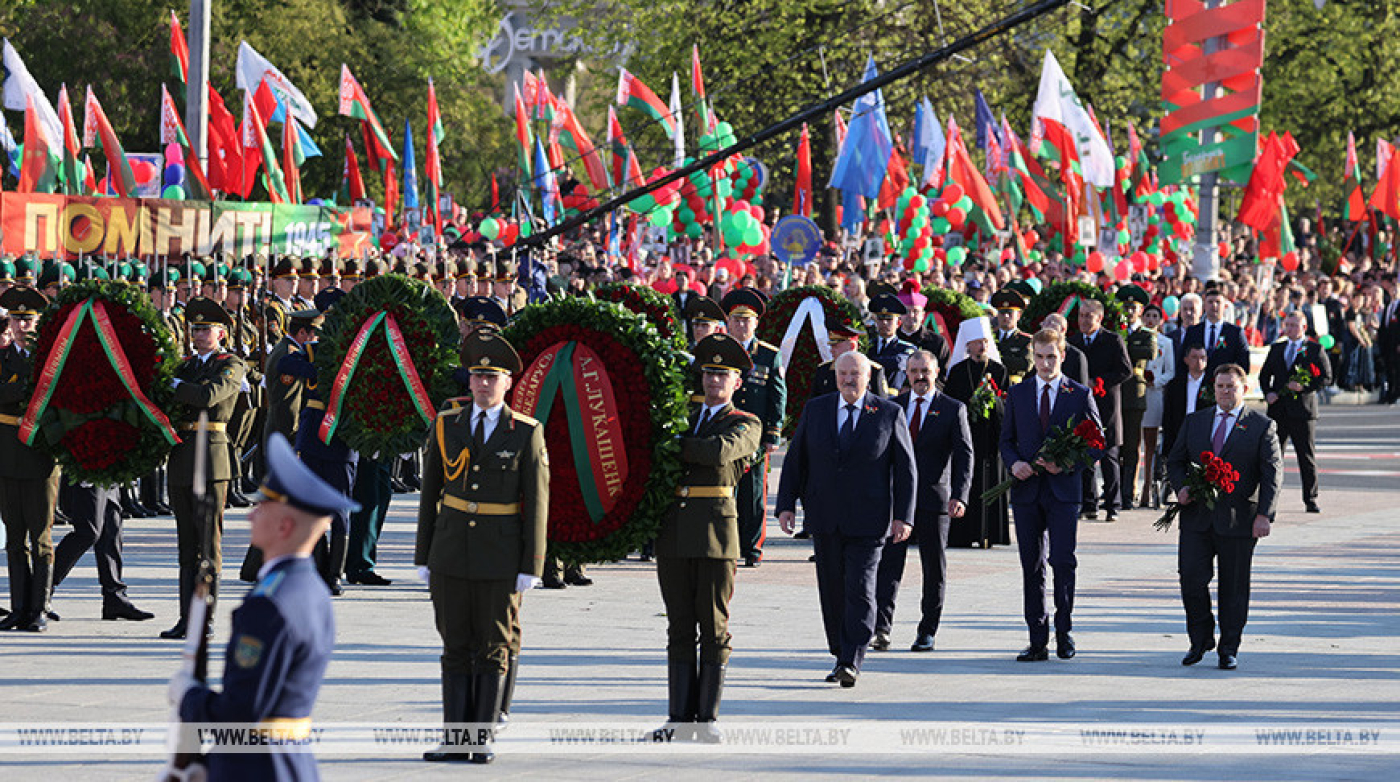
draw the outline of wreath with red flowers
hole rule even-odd
[[[366,455],[387,455],[414,452],[423,446],[433,414],[445,400],[460,393],[451,373],[457,361],[458,331],[454,311],[441,293],[424,281],[396,274],[377,276],[357,285],[328,312],[315,352],[318,383],[327,384],[328,415],[334,404],[335,386],[341,386],[342,401],[335,432],[353,450]],[[427,421],[414,400],[407,377],[413,369],[428,397]],[[363,330],[384,313],[380,326],[369,331],[362,351],[356,356],[351,349]],[[400,335],[406,355],[391,346],[390,316]]]
[[[592,295],[598,300],[616,303],[633,312],[642,315],[655,327],[663,338],[671,341],[675,350],[686,350],[684,331],[680,326],[673,299],[648,287],[627,283],[607,283],[594,290]]]
[[[647,318],[614,303],[571,297],[527,307],[502,333],[518,351],[524,367],[529,368],[541,354],[563,342],[575,342],[590,349],[603,361],[619,417],[629,471],[611,509],[595,522],[587,512],[575,464],[567,416],[557,403],[545,424],[546,445],[551,454],[548,535],[551,554],[569,563],[601,562],[621,559],[654,537],[670,507],[681,470],[677,434],[686,430],[688,419],[688,396],[684,382],[687,373],[681,355]]]
[[[780,345],[798,308],[805,299],[812,297],[819,299],[826,318],[836,317],[849,324],[864,328],[862,315],[858,307],[848,299],[825,286],[802,286],[785,290],[772,297],[759,321],[756,332],[758,338],[775,345]],[[787,398],[783,430],[783,437],[790,437],[795,430],[797,421],[809,397],[814,373],[822,362],[813,330],[805,326],[798,336],[790,359],[784,368],[787,391]],[[862,353],[869,347],[869,338],[862,336],[858,346]]]
[[[145,475],[163,463],[176,439],[168,421],[172,377],[181,359],[173,335],[142,289],[122,282],[91,280],[65,287],[37,324],[29,397],[41,396],[33,444],[52,455],[70,480],[105,486],[122,485]],[[45,368],[51,365],[55,371],[45,388]],[[130,389],[139,389],[140,401]]]
[[[950,347],[955,343],[960,324],[965,320],[981,317],[987,314],[981,305],[968,295],[947,289],[929,286],[922,291],[928,300],[926,307],[926,322],[936,322],[934,315],[938,315],[946,329],[941,335],[947,340]]]
[[[1081,282],[1058,282],[1047,286],[1028,303],[1021,317],[1019,326],[1022,330],[1032,334],[1038,331],[1046,315],[1057,312],[1072,298],[1091,298],[1104,304],[1104,318],[1102,327],[1117,333],[1126,327],[1121,304],[1096,286]],[[1068,324],[1067,336],[1079,333],[1077,303],[1065,314]]]

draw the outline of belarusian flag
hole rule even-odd
[[[950,131],[948,135],[948,179],[958,184],[973,202],[973,209],[968,217],[974,221],[985,238],[990,238],[995,230],[1003,230],[1005,226],[1004,218],[989,186],[973,162],[960,133],[950,114]]]
[[[522,180],[527,180],[531,178],[531,164],[530,157],[532,150],[531,136],[525,105],[518,85],[515,91],[515,114],[516,138],[518,149],[518,164],[522,173]]]
[[[1369,200],[1369,206],[1393,219],[1400,220],[1400,148],[1393,148],[1390,160],[1385,166],[1383,174],[1373,191]]]
[[[707,101],[704,82],[698,50],[698,44],[693,44],[692,53],[692,92],[696,105],[697,116],[701,135],[714,131],[717,124]]]
[[[1346,195],[1346,202],[1344,206],[1344,218],[1351,222],[1364,222],[1368,217],[1365,197],[1359,182],[1358,170],[1358,157],[1353,133],[1349,130],[1347,142],[1347,149],[1344,172],[1344,191]]]
[[[439,195],[443,180],[441,166],[439,147],[444,135],[443,125],[441,121],[433,82],[431,77],[428,81],[428,135],[425,147],[425,173],[428,205],[433,217],[433,222],[437,233],[441,234],[442,224],[439,203]]]
[[[339,94],[339,114],[356,118],[367,124],[372,134],[366,133],[374,141],[374,148],[366,152],[375,160],[399,160],[390,138],[372,109],[367,95],[346,65],[342,64]]]
[[[179,83],[180,87],[178,91],[183,102],[185,97],[188,74],[188,66],[189,54],[187,42],[176,13],[171,9],[170,14],[170,59],[172,75]]]
[[[612,155],[612,164],[610,181],[617,186],[621,186],[624,180],[628,153],[628,144],[613,106],[608,106],[608,115],[607,146]]]
[[[1134,202],[1141,203],[1156,190],[1151,177],[1152,167],[1145,150],[1141,143],[1133,122],[1129,121],[1128,126],[1129,145],[1128,158],[1130,169],[1130,190]]]
[[[183,150],[189,195],[200,200],[212,200],[213,195],[202,169],[199,158],[193,151],[173,100],[167,88],[162,85],[161,145],[176,144]]]
[[[556,99],[554,105],[554,115],[551,121],[551,143],[561,142],[575,153],[583,164],[593,192],[598,193],[606,191],[608,187],[607,171],[600,152],[596,149],[571,108],[563,99]]]
[[[82,167],[84,173],[83,178],[83,186],[81,191],[82,195],[93,196],[97,195],[97,184],[89,156],[85,154]]]
[[[366,188],[359,168],[358,161],[350,136],[346,133],[345,140],[345,161],[343,171],[343,181],[341,193],[346,196],[347,203],[351,205],[366,198]]]
[[[48,193],[53,192],[56,179],[56,167],[49,151],[50,144],[32,97],[27,95],[27,106],[25,114],[24,146],[18,188],[19,193]]]
[[[133,171],[120,143],[100,104],[89,85],[86,93],[85,114],[85,146],[93,146],[87,135],[90,129],[100,141],[108,166],[108,181],[118,195],[129,198],[136,187]]]
[[[83,169],[78,157],[81,150],[70,101],[64,83],[61,87],[58,99],[58,111],[63,134],[63,160],[59,172],[64,194],[77,195],[82,194]]]
[[[627,106],[642,111],[662,126],[669,139],[674,139],[676,131],[675,122],[667,105],[659,99],[651,89],[625,69],[621,68],[616,99],[617,106]]]
[[[1291,136],[1281,137],[1272,132],[1261,143],[1261,148],[1242,197],[1237,218],[1241,222],[1262,231],[1266,231],[1277,212],[1279,203],[1286,186],[1284,175],[1288,163],[1300,150]],[[1390,212],[1396,211],[1391,207]]]
[[[276,204],[290,201],[283,172],[277,162],[277,157],[268,137],[266,127],[252,95],[245,91],[244,110],[245,119],[243,145],[245,150],[256,149],[261,157],[264,173],[264,183],[270,202]],[[265,80],[259,87],[259,91],[268,90]]]
[[[796,156],[796,169],[794,175],[795,186],[792,213],[810,218],[813,207],[811,149],[808,125],[804,122]]]
[[[288,113],[282,132],[283,160],[283,168],[287,192],[291,203],[298,204],[303,203],[303,196],[300,178],[300,167],[305,163],[306,155],[300,143],[300,136],[296,118]]]

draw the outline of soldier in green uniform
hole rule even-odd
[[[21,442],[17,429],[31,397],[28,387],[33,361],[31,340],[39,314],[49,301],[36,289],[23,285],[6,290],[0,297],[0,307],[8,311],[11,343],[0,351],[0,515],[5,527],[11,614],[0,622],[0,630],[42,631],[46,629],[54,562],[52,528],[59,487],[59,471],[51,457]],[[28,260],[18,262],[23,278]]]
[[[227,271],[224,304],[233,324],[229,351],[245,362],[245,379],[229,426],[230,454],[234,475],[229,491],[229,504],[234,507],[249,507],[253,501],[244,495],[240,487],[244,452],[251,439],[261,401],[263,378],[258,339],[259,319],[257,311],[247,300],[252,280],[252,273],[245,268],[235,267]]]
[[[692,347],[711,334],[724,333],[726,318],[725,310],[710,297],[696,295],[690,297],[683,314],[690,327],[690,331],[693,336]],[[704,401],[703,375],[694,359],[692,351],[690,369],[690,400],[692,404],[700,404]]]
[[[1019,318],[1027,303],[1025,297],[1017,290],[1010,288],[1003,288],[991,297],[990,302],[997,311],[996,343],[1001,358],[1001,362],[1006,368],[1012,385],[1020,382],[1026,374],[1031,371],[1031,351],[1032,337],[1018,329]]]
[[[1141,324],[1140,317],[1150,299],[1144,288],[1130,284],[1119,289],[1115,297],[1122,303],[1127,329],[1124,337],[1133,372],[1121,386],[1123,441],[1121,450],[1122,474],[1120,482],[1123,510],[1132,510],[1142,439],[1142,421],[1147,408],[1147,394],[1146,371],[1149,364],[1156,359],[1159,349],[1156,331]]]
[[[227,428],[246,374],[243,361],[220,346],[232,325],[229,316],[220,304],[209,299],[195,297],[185,308],[194,354],[186,358],[175,371],[173,397],[176,407],[172,418],[183,440],[172,449],[168,462],[169,493],[176,521],[178,540],[180,618],[176,625],[161,634],[161,638],[182,639],[187,631],[187,613],[201,561],[207,553],[217,575],[221,567],[221,544],[223,511],[229,482],[234,475],[229,456]],[[208,450],[207,459],[207,494],[212,498],[213,520],[202,519],[197,516],[193,489],[196,434],[200,412],[207,413]]]
[[[273,266],[269,282],[270,294],[264,302],[264,321],[267,331],[266,344],[274,345],[280,341],[287,332],[287,319],[292,311],[299,308],[293,303],[298,283],[298,271],[290,257],[283,257]]]
[[[442,684],[445,739],[442,746],[423,755],[429,761],[467,760],[478,763],[491,763],[492,726],[498,722],[522,593],[537,584],[544,568],[550,474],[542,424],[509,408],[504,401],[514,373],[521,371],[520,359],[508,342],[491,330],[479,330],[463,341],[461,362],[470,368],[472,405],[439,413],[424,448],[423,485],[420,501],[414,562],[421,578],[429,583],[437,628],[443,641]],[[474,723],[477,728],[464,735],[465,723]]]
[[[786,407],[786,386],[783,374],[781,355],[777,347],[754,337],[758,320],[765,307],[763,299],[752,288],[739,288],[727,294],[721,303],[727,314],[727,333],[743,346],[753,361],[732,401],[736,407],[759,417],[763,427],[757,461],[740,480],[737,497],[740,549],[746,567],[757,567],[762,557],[762,549],[766,536],[766,486],[769,458],[780,442]]]
[[[741,546],[735,498],[737,484],[760,443],[762,424],[755,415],[738,410],[731,402],[744,374],[752,369],[752,359],[736,340],[722,333],[704,337],[696,346],[696,362],[703,372],[704,402],[693,410],[688,432],[680,437],[682,473],[670,512],[664,520],[656,542],[657,574],[668,617],[668,669],[669,729],[687,731],[685,737],[716,743],[720,736],[714,728],[730,653],[729,608]]]

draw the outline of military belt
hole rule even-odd
[[[686,498],[722,498],[733,497],[734,486],[682,486],[675,489],[676,496]]]
[[[322,410],[326,410],[326,404],[324,400],[312,399],[305,402],[305,407],[311,409]]]
[[[445,495],[442,503],[450,508],[466,513],[481,515],[491,515],[496,516],[519,515],[521,507],[519,503],[493,503],[468,501],[452,495]]]
[[[225,432],[227,429],[227,422],[207,422],[203,428],[204,431],[213,432]],[[200,429],[199,423],[182,423],[179,427],[180,431],[194,432]]]
[[[311,716],[300,718],[276,717],[264,719],[258,723],[258,730],[273,733],[278,740],[304,740],[310,737],[312,723]]]
[[[15,426],[19,426],[21,422],[20,416],[6,415],[0,414],[0,424]]]

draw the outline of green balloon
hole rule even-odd
[[[522,237],[528,237],[532,235],[533,231],[533,226],[532,221],[527,220],[519,223],[519,235]]]
[[[967,251],[965,247],[955,247],[947,250],[947,259],[949,264],[955,266],[960,266],[967,255]]]
[[[702,226],[695,222],[691,222],[685,226],[684,234],[693,239],[699,238],[703,235],[704,231]]]
[[[495,240],[499,235],[501,229],[497,220],[488,217],[480,223],[478,231],[488,240]]]
[[[1318,340],[1321,347],[1326,350],[1330,350],[1335,344],[1335,338],[1330,334],[1320,335],[1319,340]]]
[[[930,226],[934,234],[942,235],[948,233],[951,229],[951,225],[945,217],[935,217],[930,221]]]
[[[743,244],[750,246],[757,246],[761,244],[763,240],[763,234],[761,228],[756,226],[749,230],[746,230],[743,236]]]
[[[162,190],[162,198],[172,200],[184,200],[186,196],[184,188],[179,185],[169,185]]]
[[[654,227],[664,227],[672,222],[672,215],[669,210],[661,209],[656,209],[648,214],[648,221]]]
[[[1130,232],[1126,230],[1119,230],[1116,235],[1117,243],[1122,244],[1127,244],[1131,238]]]

